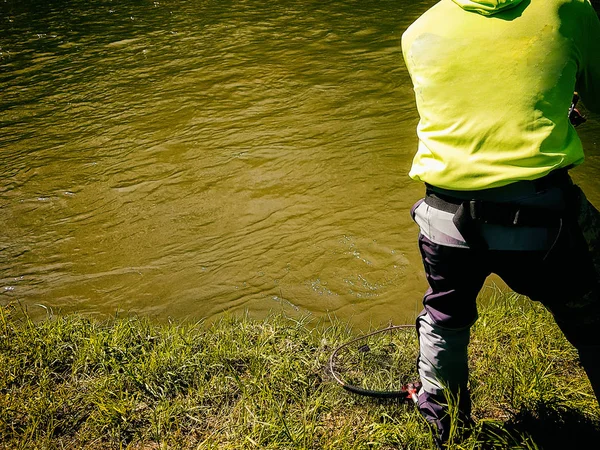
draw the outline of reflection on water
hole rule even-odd
[[[433,1],[415,3],[407,0],[283,1],[274,2],[244,1],[60,1],[8,0],[0,5],[0,146],[0,301],[21,300],[25,305],[44,304],[60,310],[109,314],[122,310],[166,317],[213,317],[226,310],[244,311],[260,317],[272,309],[320,315],[329,312],[356,322],[403,322],[415,316],[425,284],[416,245],[416,229],[407,212],[423,188],[406,177],[416,145],[413,92],[401,58],[400,35]],[[599,196],[598,121],[593,116],[581,130],[589,155],[587,166],[575,172],[594,202]]]

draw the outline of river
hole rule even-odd
[[[33,315],[53,312],[97,315],[140,314],[158,318],[214,319],[229,311],[263,317],[272,312],[321,317],[332,315],[361,324],[399,323],[413,320],[426,285],[416,244],[417,228],[408,216],[409,207],[423,194],[423,187],[406,176],[416,147],[416,115],[411,84],[402,60],[400,38],[405,28],[434,2],[405,0],[277,1],[239,0],[118,0],[2,0],[0,14],[0,303],[19,302]],[[595,115],[579,130],[589,158],[573,175],[594,202],[600,205],[600,123]]]

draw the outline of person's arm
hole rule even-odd
[[[584,39],[582,51],[583,57],[583,64],[578,74],[576,89],[587,109],[595,112],[600,113],[600,19],[593,9],[599,6],[596,1],[593,8],[590,3],[585,2],[587,10],[583,25],[583,33]]]

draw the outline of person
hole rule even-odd
[[[600,344],[596,330],[600,328],[599,261],[594,261],[589,245],[598,246],[598,214],[571,179],[568,170],[584,161],[583,146],[567,116],[575,91],[588,111],[600,112],[600,22],[589,0],[441,0],[414,22],[402,35],[403,57],[413,84],[420,120],[417,127],[418,147],[409,176],[426,184],[426,197],[413,206],[411,213],[419,228],[419,246],[429,287],[423,298],[424,310],[416,320],[420,349],[418,369],[422,384],[418,397],[418,409],[434,427],[437,445],[447,442],[451,426],[446,399],[455,398],[462,419],[470,419],[467,349],[470,330],[477,318],[476,298],[489,273],[496,273],[515,291],[541,303],[549,310],[567,339],[574,345],[598,399],[600,395]],[[595,220],[582,227],[579,219],[586,216]]]

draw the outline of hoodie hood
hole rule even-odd
[[[458,5],[465,10],[468,11],[476,12],[483,15],[491,15],[509,9],[518,5],[523,0],[452,0]]]

